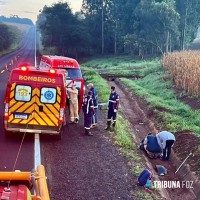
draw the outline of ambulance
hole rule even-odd
[[[60,56],[43,55],[41,58],[40,65],[40,69],[45,68],[50,69],[48,68],[58,69],[62,69],[65,71],[66,77],[66,87],[68,88],[72,87],[71,86],[73,82],[76,86],[79,92],[79,112],[80,112],[82,104],[83,97],[85,90],[84,84],[84,80],[82,77],[82,75],[80,67],[77,61],[74,59],[68,57]]]
[[[53,134],[60,138],[63,131],[64,126],[66,122],[66,115],[65,117],[66,109],[66,76],[63,70],[57,69],[41,69],[33,67],[22,66],[12,70],[8,82],[6,92],[5,102],[4,125],[6,133],[15,132],[39,133]]]

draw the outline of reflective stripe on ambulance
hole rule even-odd
[[[60,110],[61,94],[61,90],[58,86],[57,89],[57,96],[55,104],[49,104],[41,103],[40,100],[40,89],[36,88],[32,90],[32,94],[31,101],[29,102],[24,102],[16,101],[14,95],[15,97],[15,89],[16,83],[13,83],[11,88],[10,95],[9,112],[9,116],[8,123],[30,125],[52,126],[58,126]],[[29,114],[29,115],[28,119],[15,119],[13,113],[22,113]],[[39,106],[43,106],[43,111],[39,113]]]

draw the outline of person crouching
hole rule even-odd
[[[149,133],[145,138],[143,144],[144,144],[144,148],[147,154],[150,158],[158,158],[156,157],[160,156],[161,152],[161,149],[157,141],[157,137],[151,133]]]

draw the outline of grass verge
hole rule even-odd
[[[174,89],[172,88],[174,87],[172,82],[170,79],[168,74],[160,68],[157,68],[157,70],[149,71],[146,76],[140,79],[136,80],[132,80],[125,78],[120,79],[122,83],[132,90],[138,95],[144,98],[150,105],[155,114],[160,118],[162,122],[161,127],[162,129],[166,129],[174,132],[179,131],[186,130],[190,130],[200,134],[200,112],[192,110],[189,106],[185,104],[178,99]]]
[[[147,101],[154,112],[159,118],[161,123],[159,125],[162,129],[166,129],[173,132],[179,131],[190,130],[199,134],[200,136],[200,112],[197,110],[192,110],[188,105],[184,103],[179,100],[176,93],[174,89],[174,85],[169,76],[167,72],[163,70],[159,61],[160,60],[144,61],[140,61],[138,62],[132,58],[127,56],[126,57],[122,57],[118,56],[120,57],[98,58],[94,60],[86,62],[83,66],[87,69],[103,69],[105,74],[109,75],[118,76],[128,74],[126,75],[138,76],[142,77],[134,80],[126,78],[120,78],[121,82],[138,95],[142,97]],[[127,65],[130,69],[123,70]]]
[[[84,63],[83,63],[82,67],[88,66],[87,67],[87,68],[101,70],[105,70],[104,72],[100,71],[98,72],[103,74],[106,73],[106,75],[113,76],[121,76],[119,75],[128,76],[145,76],[151,69],[151,71],[160,66],[160,61],[157,59],[149,61],[139,61],[129,56],[116,56],[114,57],[106,57],[93,59]]]
[[[96,89],[98,92],[98,97],[100,102],[106,102],[108,101],[109,93],[109,87],[106,81],[107,80],[102,79],[102,77],[96,72],[94,71],[96,70],[88,70],[86,69],[88,68],[83,68],[88,71],[86,71],[83,75],[86,80],[87,83],[92,83],[94,84]]]
[[[136,182],[136,178],[141,172],[145,167],[145,163],[144,162],[141,158],[141,156],[138,149],[133,137],[133,129],[132,129],[130,124],[129,124],[128,120],[126,120],[122,112],[118,112],[118,118],[117,125],[115,131],[111,132],[111,136],[114,140],[115,144],[119,147],[119,151],[127,158],[129,162],[128,163],[132,171],[132,173],[135,178],[135,182]],[[100,101],[104,101],[103,102],[107,101],[109,94],[109,88],[108,84],[105,79],[104,79],[94,70],[86,70],[89,68],[85,67],[84,68],[85,71],[84,76],[85,78],[88,83],[90,82],[94,83],[96,89],[97,89],[99,96]],[[140,200],[140,199],[149,200],[156,200],[161,199],[161,198],[157,192],[150,194],[146,192],[143,188],[138,186],[139,187],[134,187],[134,192],[132,192],[132,195],[133,199]]]

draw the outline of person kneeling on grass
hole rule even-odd
[[[161,153],[161,149],[157,141],[157,137],[151,133],[149,133],[141,143],[141,147],[140,148],[145,151],[150,158],[157,158]]]
[[[157,132],[156,138],[157,136],[157,141],[159,145],[162,150],[162,155],[161,159],[164,161],[170,160],[169,159],[171,152],[171,150],[174,144],[175,140],[175,135],[170,132],[166,131],[162,131],[158,133]]]
[[[152,185],[152,179],[153,175],[151,171],[147,169],[144,169],[140,174],[137,180],[137,181],[139,185],[144,187],[148,192],[153,192],[151,191]]]

